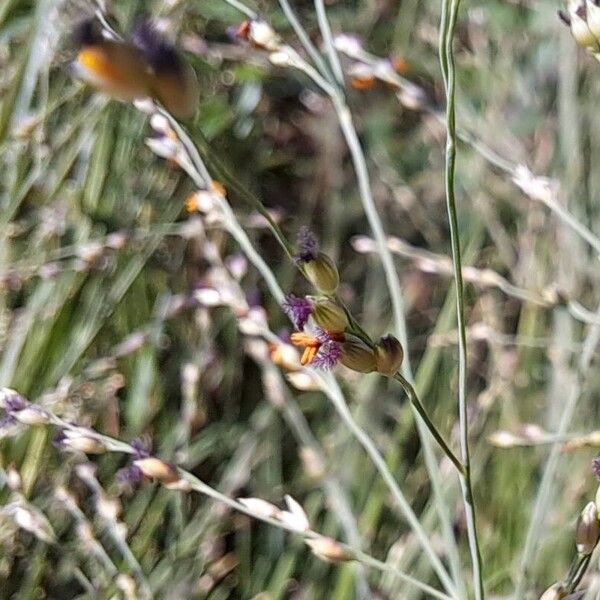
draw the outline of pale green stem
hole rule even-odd
[[[251,19],[256,19],[258,16],[256,12],[237,0],[222,0]]]
[[[314,0],[314,3],[318,22],[321,33],[330,65],[338,85],[343,86],[344,82],[344,76],[339,59],[338,55],[333,43],[333,38],[329,22],[327,18],[324,1],[322,0]]]
[[[440,30],[440,57],[446,90],[447,108],[447,133],[445,178],[447,207],[451,237],[453,268],[456,287],[456,302],[459,342],[458,346],[459,360],[458,392],[461,457],[464,469],[460,474],[461,489],[463,494],[465,514],[473,574],[473,582],[476,600],[483,600],[484,596],[483,578],[471,478],[468,431],[467,392],[467,348],[464,291],[458,221],[455,196],[456,131],[455,118],[455,72],[453,52],[453,39],[460,0],[443,0]]]
[[[412,405],[427,427],[429,431],[443,451],[455,466],[459,473],[464,475],[465,471],[464,466],[447,444],[429,417],[416,392],[413,386],[410,382],[399,373],[394,377],[402,386],[408,395]]]
[[[322,76],[331,82],[331,75],[325,62],[304,28],[299,21],[288,0],[279,0],[279,3],[285,15],[306,51],[316,66]]]
[[[391,300],[394,319],[394,329],[404,348],[408,348],[408,336],[404,313],[404,304],[400,285],[391,254],[387,246],[385,233],[373,199],[365,157],[353,123],[351,114],[340,91],[323,78],[288,46],[289,54],[294,58],[292,65],[302,71],[316,83],[330,98],[336,111],[345,139],[350,150],[359,185],[360,197],[371,228],[373,232],[381,259]],[[436,506],[447,545],[454,578],[458,585],[462,596],[464,596],[464,588],[457,545],[452,529],[449,513],[442,489],[439,468],[427,431],[430,427],[434,437],[441,437],[430,420],[426,424],[417,411],[416,406],[412,404],[419,435],[422,443],[426,466],[432,484]],[[331,36],[324,36],[324,40],[329,56],[337,56]],[[409,381],[413,381],[410,362],[407,356],[402,368]],[[330,30],[325,12],[319,18],[326,31]],[[449,458],[454,456],[451,452]]]

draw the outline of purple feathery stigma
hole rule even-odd
[[[302,330],[311,315],[313,311],[313,303],[308,299],[304,297],[298,297],[290,293],[285,299],[282,307],[286,315],[290,318],[296,329]]]
[[[313,232],[306,226],[302,226],[299,230],[297,238],[297,251],[296,260],[300,263],[311,261],[316,259],[319,252],[319,248],[317,240]]]
[[[597,457],[592,460],[592,469],[595,475],[599,480],[600,478],[600,457]]]
[[[310,365],[316,368],[324,370],[329,370],[335,366],[341,357],[342,353],[342,344],[336,341],[329,341],[322,344],[314,358],[311,362]]]
[[[315,332],[316,332],[316,336],[319,341],[324,344],[325,343],[337,341],[329,332],[324,329],[320,327],[316,327]]]

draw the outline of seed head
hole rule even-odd
[[[285,495],[285,501],[288,509],[279,511],[277,518],[294,530],[300,532],[304,532],[310,530],[310,524],[307,516],[301,505],[293,498],[289,495]]]
[[[7,392],[3,399],[3,407],[6,412],[11,415],[26,408],[29,404],[25,398],[16,392],[12,390],[7,390]]]
[[[55,438],[54,442],[56,446],[62,449],[85,453],[86,454],[101,454],[106,452],[106,447],[102,441],[91,435],[88,435],[82,431],[77,431],[65,429]]]
[[[254,19],[250,21],[248,32],[248,40],[256,47],[272,51],[279,49],[281,45],[281,39],[271,26],[271,25],[262,19]]]
[[[349,324],[348,317],[344,309],[334,302],[327,300],[318,300],[314,306],[313,317],[318,326],[327,331],[334,332],[344,332]]]
[[[250,511],[261,517],[270,518],[277,518],[280,512],[280,509],[271,503],[259,498],[238,498],[237,501]]]
[[[43,513],[31,505],[19,502],[8,506],[6,512],[11,515],[15,523],[21,528],[31,533],[44,542],[50,544],[55,542],[56,538],[51,524]]]
[[[597,543],[600,536],[600,523],[598,520],[598,513],[595,502],[589,502],[582,511],[578,520],[575,539],[577,551],[582,555],[586,556],[592,553]]]
[[[32,404],[12,414],[14,418],[21,423],[28,425],[43,425],[49,423],[50,417],[48,413],[41,407]]]
[[[376,358],[373,349],[357,338],[348,336],[342,345],[342,353],[340,361],[343,365],[352,370],[362,373],[371,373],[377,369]]]
[[[139,468],[143,475],[150,478],[155,479],[164,484],[171,484],[179,481],[180,477],[175,466],[158,458],[149,456],[151,457],[141,458],[134,461],[133,465]]]
[[[398,339],[390,334],[381,338],[375,347],[375,353],[377,368],[379,373],[392,377],[399,369],[402,363],[404,355],[403,349]]]
[[[600,40],[600,6],[597,1],[587,0],[586,3],[586,18],[587,24],[592,34],[595,36],[596,40]]]
[[[323,253],[319,253],[315,259],[303,263],[304,267],[304,272],[307,278],[316,290],[326,295],[331,295],[335,293],[338,287],[340,279],[338,270],[335,264],[331,258]]]
[[[334,294],[339,284],[339,274],[337,268],[331,259],[326,255],[320,252],[317,240],[312,231],[308,227],[304,226],[299,229],[297,240],[297,253],[295,257],[296,263],[301,266],[306,277],[313,286],[320,292],[327,295]]]
[[[600,51],[600,45],[599,40],[596,34],[600,32],[600,28],[598,28],[597,18],[596,14],[591,15],[591,12],[598,8],[591,2],[584,0],[570,0],[568,7],[568,19],[572,35],[580,46],[594,52]]]
[[[566,596],[566,592],[563,584],[559,583],[555,583],[546,590],[542,595],[539,600],[563,600]]]
[[[318,538],[305,540],[306,544],[310,547],[313,553],[318,557],[328,562],[336,563],[347,562],[355,559],[354,554],[337,541],[328,537],[320,537]]]

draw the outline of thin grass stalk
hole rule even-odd
[[[449,447],[443,438],[439,433],[431,421],[420,400],[414,388],[407,379],[399,373],[394,377],[401,385],[407,394],[412,405],[420,417],[426,423],[428,428],[441,448],[443,448],[446,455],[453,463],[459,473],[465,475],[465,467],[461,461]]]
[[[600,253],[600,238],[581,222],[571,213],[553,195],[535,196],[524,190],[526,195],[532,199],[544,203],[550,211],[568,226],[580,237],[590,245],[596,252]],[[456,137],[469,145],[490,164],[510,176],[511,180],[519,187],[519,164],[500,155],[494,150],[478,139],[476,135],[465,129],[456,129]],[[442,124],[446,126],[446,119],[443,111],[439,110],[432,101],[426,101],[422,109],[432,116]],[[361,52],[348,54],[350,57],[372,66],[380,59],[361,49]],[[423,90],[399,75],[390,75],[390,82],[400,87],[409,85],[417,90]],[[445,61],[446,52],[440,49],[440,56],[443,60],[442,71],[444,82],[447,78],[447,71]],[[443,10],[441,25],[441,32],[445,28],[444,24],[445,14]]]
[[[275,408],[280,411],[286,423],[300,444],[312,450],[324,466],[325,458],[318,442],[314,436],[303,414],[286,387],[281,372],[270,360],[259,355],[253,357],[261,366],[263,385],[265,393]],[[346,534],[348,542],[353,549],[360,550],[364,545],[346,491],[341,483],[331,474],[325,473],[323,477],[323,487],[328,499],[329,505],[334,512]],[[370,592],[363,568],[357,568],[357,592],[360,598],[365,598],[369,597]],[[278,341],[276,336],[269,331],[266,337],[274,343]],[[226,267],[220,259],[213,259],[215,264],[222,268]],[[240,286],[238,292],[243,293]]]
[[[332,75],[321,55],[311,40],[307,32],[298,19],[288,0],[278,0],[285,16],[293,28],[295,33],[322,76],[330,82],[332,81]]]
[[[463,496],[467,529],[473,572],[473,582],[476,600],[481,600],[485,597],[473,494],[471,482],[467,403],[467,347],[464,299],[464,290],[458,221],[455,194],[456,143],[455,102],[456,84],[453,51],[453,39],[460,0],[443,0],[440,36],[440,55],[446,90],[447,106],[447,134],[445,178],[447,207],[451,239],[453,266],[456,289],[456,304],[459,342],[458,346],[459,360],[458,391],[461,457],[464,470],[459,474]]]
[[[302,412],[290,394],[284,383],[280,372],[269,360],[261,363],[263,386],[267,395],[271,393],[275,396],[272,401],[281,413],[283,418],[299,443],[313,451],[324,466],[326,460],[319,443],[313,434]],[[344,487],[334,475],[325,472],[323,479],[323,485],[329,504],[339,521],[347,537],[349,545],[355,550],[359,550],[364,546],[350,502]],[[371,592],[363,569],[358,569],[356,574],[356,591],[360,598],[368,598]]]
[[[237,0],[222,0],[251,19],[255,19],[259,16],[256,12],[241,2]]]
[[[365,213],[374,236],[382,263],[392,305],[394,328],[404,348],[408,348],[408,338],[403,297],[393,258],[387,244],[387,238],[373,199],[365,157],[352,121],[351,113],[343,100],[336,94],[332,98],[345,139],[350,150],[358,180],[360,195]],[[453,464],[457,465],[456,457],[445,442],[436,427],[430,419],[423,420],[424,409],[422,404],[410,402],[414,409],[418,432],[423,445],[426,465],[436,496],[436,503],[452,560],[454,575],[458,586],[462,588],[460,581],[459,557],[445,504],[437,471],[439,472],[426,431],[435,439]],[[407,358],[403,368],[407,376],[411,378],[410,366]],[[409,384],[413,394],[415,389]]]
[[[333,72],[336,82],[343,87],[344,83],[344,76],[339,59],[338,55],[333,43],[333,38],[329,22],[326,14],[325,5],[323,0],[314,0],[314,4],[320,31],[323,38],[325,49],[331,69]]]

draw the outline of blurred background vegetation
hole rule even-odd
[[[230,308],[201,308],[191,300],[210,267],[184,206],[194,187],[185,174],[152,154],[143,141],[151,133],[144,113],[96,94],[69,77],[72,26],[94,7],[76,0],[4,0],[0,5],[0,382],[70,418],[127,441],[146,434],[159,455],[174,460],[228,495],[261,497],[280,505],[285,493],[302,502],[316,530],[347,539],[305,445],[293,435],[280,407],[265,392],[262,368],[251,355]],[[347,565],[329,565],[312,556],[301,542],[276,529],[232,513],[202,497],[182,494],[148,483],[128,494],[117,487],[114,474],[126,461],[115,454],[98,457],[96,477],[109,496],[121,495],[126,542],[136,560],[126,557],[104,528],[90,489],[73,469],[82,459],[57,452],[48,428],[6,433],[0,441],[2,473],[12,464],[21,476],[23,495],[49,517],[59,542],[50,545],[0,519],[0,598],[127,597],[88,548],[80,527],[56,497],[57,488],[69,489],[118,572],[136,574],[136,561],[157,598],[356,598],[356,579],[366,576],[372,598],[420,598],[423,594],[393,578]],[[359,199],[355,174],[331,104],[298,72],[271,66],[260,52],[232,43],[225,31],[244,17],[221,0],[152,1],[114,0],[108,10],[112,25],[126,33],[141,12],[165,19],[201,79],[202,94],[197,119],[188,125],[191,137],[201,130],[240,182],[260,195],[292,239],[301,225],[310,225],[341,268],[343,296],[369,332],[377,336],[392,330],[390,303],[378,255],[360,251],[355,235],[371,236]],[[486,586],[491,598],[511,598],[549,445],[500,449],[487,440],[497,430],[525,433],[557,430],[566,405],[575,407],[568,432],[587,433],[597,429],[599,379],[594,363],[580,367],[582,346],[594,328],[573,317],[567,302],[549,307],[506,294],[493,284],[467,283],[470,425],[475,488]],[[592,232],[600,233],[600,174],[599,65],[580,51],[556,15],[557,3],[531,0],[471,0],[461,8],[456,41],[458,124],[505,160],[560,181],[559,202]],[[348,89],[347,96],[368,161],[376,204],[389,234],[437,255],[430,264],[420,256],[395,256],[406,304],[410,355],[420,393],[434,420],[456,448],[456,331],[452,282],[446,271],[435,267],[450,251],[443,182],[445,130],[432,111],[405,108],[385,85],[365,90]],[[595,312],[600,285],[597,255],[541,202],[533,200],[469,143],[458,147],[457,186],[465,264],[493,271],[537,297],[552,289]],[[388,491],[363,451],[348,433],[322,393],[290,389],[291,401],[300,408],[326,459],[326,474],[341,483],[368,552],[440,587],[407,524],[392,510]],[[437,45],[440,3],[411,0],[328,1],[333,31],[359,34],[373,55],[401,57],[409,64],[405,77],[424,88],[432,106],[444,109]],[[339,370],[339,379],[355,416],[381,450],[444,560],[447,548],[432,507],[432,494],[412,416],[401,388],[383,379]],[[561,452],[543,512],[533,515],[542,533],[528,564],[527,589],[532,599],[565,574],[574,553],[573,529],[576,516],[597,485],[590,469],[593,447]],[[285,290],[309,291],[260,221],[233,193],[230,198],[239,218]],[[469,566],[458,481],[449,464],[441,460],[442,479],[465,574]],[[265,306],[273,331],[289,325],[256,271],[250,266],[241,283],[249,299]],[[276,1],[253,4],[293,46],[300,48]],[[312,1],[296,0],[293,7],[317,44],[321,42]],[[224,256],[237,257],[239,249],[225,234],[211,236]],[[0,492],[0,502],[8,503],[12,495],[7,484]]]

